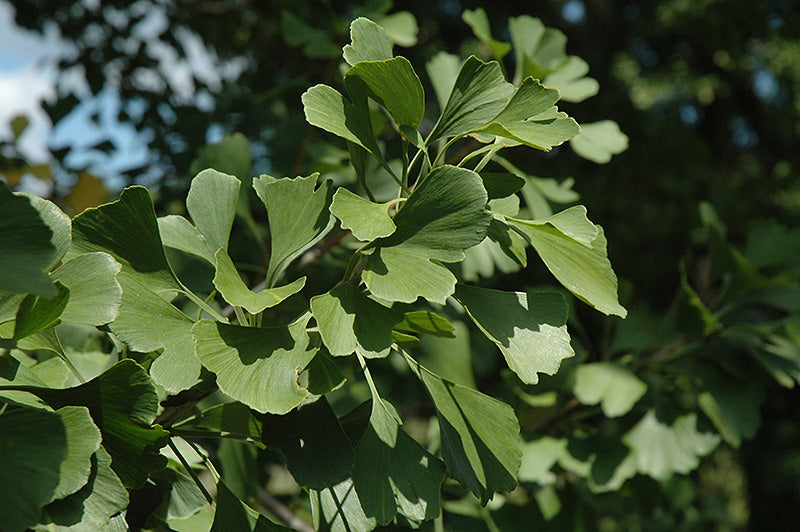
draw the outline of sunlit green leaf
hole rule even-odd
[[[431,58],[426,64],[426,71],[433,87],[439,105],[439,109],[443,111],[446,106],[455,82],[458,77],[462,62],[462,60],[456,55],[441,51]]]
[[[519,480],[523,482],[535,482],[541,485],[549,485],[555,483],[556,475],[550,470],[566,451],[568,440],[545,436],[523,444],[521,464],[519,471]]]
[[[60,317],[70,298],[69,289],[59,282],[55,282],[57,293],[54,297],[46,298],[30,294],[24,298],[17,310],[14,333],[14,338],[19,340],[55,326],[60,321]]]
[[[311,298],[311,308],[324,343],[333,356],[346,356],[357,350],[360,354],[369,358],[386,357],[393,341],[392,334],[393,327],[402,320],[402,315],[385,307],[366,296],[351,284],[345,283],[324,294]]]
[[[424,113],[424,93],[422,85],[410,62],[405,57],[397,57],[389,60],[363,62],[355,64],[346,74],[346,78],[357,77],[361,79],[368,89],[369,95],[385,108],[397,124],[416,128],[419,124]]]
[[[122,266],[106,253],[98,252],[80,255],[64,263],[52,273],[51,277],[69,287],[70,298],[61,316],[62,320],[71,323],[93,326],[99,326],[109,323],[117,317],[122,299],[122,289],[116,277]]]
[[[397,413],[391,405],[378,397],[373,397],[373,404],[369,424],[355,449],[355,459],[352,474],[354,484],[366,516],[376,518],[380,525],[389,524],[398,512],[413,522],[429,520],[439,515],[441,508],[440,486],[445,474],[444,464],[424,449],[402,429]]]
[[[569,102],[580,102],[596,94],[599,90],[599,84],[595,79],[584,76],[589,72],[589,66],[584,60],[576,56],[570,56],[565,62],[560,65],[558,69],[547,76],[542,81],[545,86],[558,89],[561,96],[561,100]]]
[[[16,195],[28,198],[31,204],[39,213],[43,222],[49,227],[52,232],[51,242],[55,248],[48,269],[52,269],[64,255],[67,251],[71,243],[71,223],[69,217],[57,206],[52,202],[43,198],[31,194],[23,193],[19,193]]]
[[[449,470],[455,478],[474,493],[484,506],[496,491],[510,491],[517,485],[516,476],[520,466],[521,457],[518,422],[513,409],[508,405],[472,389],[446,381],[417,364],[415,370],[432,398],[439,422],[442,445],[442,454]]]
[[[181,288],[167,261],[158,228],[153,205],[149,192],[143,187],[136,186],[126,188],[117,201],[94,208],[89,208],[73,219],[73,246],[67,258],[71,258],[78,254],[100,251],[110,253],[123,267],[122,272],[138,281],[149,289],[159,294],[178,292]]]
[[[186,200],[187,210],[196,228],[200,231],[211,250],[215,251],[220,248],[227,249],[230,231],[235,216],[241,181],[235,177],[212,169],[202,171],[193,178]]]
[[[271,244],[271,251],[267,276],[267,287],[271,288],[288,265],[304,251],[308,249],[324,237],[333,226],[334,220],[330,215],[329,208],[332,196],[331,181],[327,179],[318,184],[319,173],[305,177],[275,179],[269,176],[262,176],[253,180],[253,185],[259,197],[266,207],[270,226]]]
[[[599,362],[579,365],[575,371],[575,380],[573,391],[576,397],[584,404],[592,405],[600,403],[603,413],[608,417],[617,417],[626,414],[647,391],[647,385],[639,379],[631,372],[622,366],[608,362]]]
[[[179,215],[168,215],[157,219],[160,234],[165,247],[176,249],[189,253],[204,259],[210,264],[214,265],[214,251],[212,251],[201,232],[185,218]]]
[[[343,58],[351,65],[366,61],[383,61],[393,58],[392,44],[383,27],[364,17],[360,17],[351,22],[350,31],[351,43],[343,47]]]
[[[173,393],[190,388],[199,381],[201,366],[194,354],[193,341],[191,330],[194,322],[176,307],[135,280],[121,274],[118,278],[123,290],[122,303],[117,319],[109,325],[110,330],[132,349],[141,352],[149,352],[164,348],[163,351],[150,367],[150,373],[156,383]]]
[[[76,492],[87,483],[91,470],[91,457],[100,448],[101,436],[100,431],[94,424],[88,410],[84,407],[72,406],[66,406],[57,411],[62,420],[65,430],[67,446],[67,455],[60,465],[59,482],[54,491],[53,498],[58,499],[63,498]]]
[[[216,272],[213,281],[216,288],[229,304],[243,308],[252,314],[257,314],[265,309],[270,308],[280,303],[289,297],[297,293],[304,287],[306,278],[302,277],[287,285],[271,288],[266,288],[258,292],[254,292],[249,289],[241,278],[232,261],[225,250],[221,247],[215,255],[216,263]]]
[[[377,526],[377,519],[369,518],[365,515],[352,479],[349,477],[321,491],[309,490],[309,495],[315,530],[322,532],[369,532]]]
[[[514,87],[506,81],[499,64],[495,61],[486,63],[472,55],[462,66],[440,118],[430,137],[429,142],[438,138],[464,135],[490,122],[506,105],[514,92]],[[441,87],[446,84],[442,80]]]
[[[485,210],[487,195],[479,176],[470,170],[444,165],[433,170],[422,184],[418,185],[394,218],[397,229],[392,235],[375,241],[369,246],[378,248],[369,258],[362,277],[372,293],[378,297],[391,301],[413,302],[420,296],[442,305],[454,289],[455,278],[447,269],[430,261],[458,262],[464,259],[464,250],[479,243],[484,239],[492,216]]]
[[[584,158],[600,164],[604,164],[610,161],[612,156],[625,151],[628,147],[628,137],[620,129],[616,122],[609,120],[604,120],[595,123],[581,124],[580,134],[570,140],[570,145],[577,154]]]
[[[344,188],[339,188],[334,195],[330,209],[332,214],[340,220],[342,229],[349,229],[355,238],[364,241],[370,241],[380,237],[385,237],[390,235],[395,231],[396,227],[388,211],[392,203],[374,203],[351,192]]]
[[[554,292],[508,292],[479,288],[460,284],[455,295],[481,331],[498,346],[510,367],[523,382],[534,384],[538,382],[538,373],[555,374],[560,366],[562,360],[574,356],[566,326],[568,307],[562,295]]]
[[[407,11],[400,11],[376,18],[376,22],[385,30],[387,36],[395,44],[405,47],[413,47],[417,42],[418,25],[415,16]]]
[[[541,220],[523,220],[507,219],[510,223],[524,234],[558,281],[579,298],[606,314],[612,314],[624,317],[628,312],[618,303],[617,292],[617,280],[607,256],[607,242],[602,230],[587,219],[585,206],[576,206]]]
[[[316,351],[310,341],[305,329],[310,318],[309,314],[288,326],[257,328],[223,324],[203,319],[192,327],[197,357],[204,366],[217,375],[217,382],[221,390],[231,397],[242,402],[262,413],[285,414],[301,403],[310,392],[298,384],[298,375],[312,359]]]
[[[510,43],[493,40],[488,18],[483,8],[477,8],[474,10],[465,9],[462,14],[462,18],[472,29],[475,36],[488,46],[492,53],[495,59],[500,60],[512,49]]]

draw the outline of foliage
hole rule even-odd
[[[0,504],[3,530],[372,530],[406,526],[449,530],[704,529],[720,514],[712,501],[687,493],[684,476],[722,443],[737,447],[757,433],[760,405],[771,380],[789,388],[800,378],[796,232],[771,222],[755,226],[743,253],[727,243],[725,228],[709,204],[700,208],[703,225],[696,233],[696,255],[684,260],[683,283],[666,318],[634,304],[626,321],[608,317],[600,339],[592,338],[582,308],[625,318],[603,231],[570,188],[523,172],[498,152],[525,145],[534,154],[571,142],[576,153],[601,164],[628,145],[615,123],[607,120],[581,126],[555,104],[580,101],[598,92],[584,61],[566,54],[563,34],[523,15],[509,21],[511,44],[493,39],[489,20],[482,10],[464,12],[464,20],[496,58],[515,57],[513,77],[505,74],[505,64],[443,53],[432,58],[426,68],[440,108],[437,121],[425,96],[424,83],[406,57],[393,56],[408,20],[355,18],[345,47],[342,84],[312,86],[301,96],[307,122],[347,141],[347,150],[327,171],[284,179],[263,175],[250,179],[250,159],[242,136],[203,149],[184,206],[189,218],[176,214],[157,216],[149,191],[128,187],[116,201],[83,211],[70,220],[51,202],[0,186],[6,251],[0,256]],[[332,54],[327,37],[285,11],[286,40],[310,56]],[[499,272],[548,271],[560,286],[512,286],[498,283]],[[245,273],[255,256],[256,276]]]

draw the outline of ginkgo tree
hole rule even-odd
[[[31,528],[69,530],[285,530],[281,522],[303,528],[283,514],[257,511],[234,479],[216,471],[213,440],[244,442],[250,450],[276,449],[302,491],[316,530],[367,531],[393,523],[413,526],[482,508],[527,481],[544,516],[556,515],[553,466],[582,477],[595,492],[613,490],[638,473],[660,480],[691,471],[721,438],[700,426],[695,411],[665,421],[652,409],[633,412],[649,388],[629,364],[609,360],[575,365],[570,390],[578,403],[597,408],[607,418],[637,416],[615,440],[592,435],[522,437],[517,413],[509,403],[480,391],[472,378],[456,378],[458,361],[424,356],[425,344],[463,338],[467,319],[495,350],[522,389],[529,390],[577,354],[568,327],[571,300],[610,316],[625,317],[603,229],[590,220],[586,206],[574,205],[555,212],[552,205],[575,203],[571,188],[525,173],[499,153],[514,148],[548,151],[569,141],[581,156],[601,163],[627,147],[627,139],[610,120],[581,126],[558,107],[560,101],[579,102],[598,92],[584,60],[565,54],[563,34],[526,15],[510,21],[512,44],[493,40],[485,13],[478,9],[463,16],[496,59],[460,58],[440,52],[426,68],[440,108],[438,116],[429,108],[418,72],[406,58],[394,55],[393,42],[381,26],[363,17],[353,21],[344,54],[342,87],[315,85],[301,97],[308,123],[346,141],[354,183],[349,188],[318,172],[307,176],[248,178],[249,161],[232,160],[226,168],[204,169],[191,181],[183,215],[157,216],[150,193],[143,187],[127,187],[116,201],[86,210],[70,220],[54,203],[0,186],[0,529],[13,532]],[[268,224],[260,234],[269,251],[260,286],[249,286],[237,268],[231,235],[238,215],[247,224],[260,215]],[[410,430],[388,386],[377,375],[385,358],[406,387],[417,385],[431,411],[430,438]],[[483,278],[524,268],[548,270],[557,286],[510,291],[480,286]],[[753,434],[734,420],[718,392],[708,391],[700,405],[727,441]],[[97,328],[108,349],[92,359],[64,346],[62,323]],[[317,249],[338,247],[345,267],[317,280],[296,265],[315,259]],[[180,278],[179,257],[189,257],[214,273],[204,293]],[[510,82],[501,61],[513,48],[516,68]],[[712,330],[719,330],[707,309],[694,300]],[[242,138],[228,137],[226,151],[234,154]],[[529,404],[548,399],[520,391]],[[387,123],[392,134],[387,138],[377,125]],[[264,208],[250,206],[250,191]]]

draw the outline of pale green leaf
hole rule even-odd
[[[299,484],[312,489],[321,490],[345,478],[353,465],[353,448],[327,400],[323,397],[312,403],[303,405],[285,415],[275,415],[269,414],[259,416],[262,426],[262,442],[266,445],[279,449],[283,455],[288,469]]]
[[[135,280],[123,274],[117,277],[123,290],[122,299],[118,318],[108,326],[113,333],[135,351],[149,352],[164,348],[163,351],[150,367],[150,373],[154,381],[170,392],[175,393],[189,388],[199,381],[201,366],[194,354],[193,341],[191,330],[194,322],[176,307]]]
[[[309,314],[288,326],[258,328],[229,325],[201,319],[192,329],[197,357],[204,366],[217,375],[217,383],[223,392],[262,413],[285,414],[300,404],[308,395],[309,391],[298,384],[298,376],[311,360],[316,351],[306,332],[306,324],[310,318]]]
[[[38,522],[42,507],[51,501],[59,483],[60,465],[66,458],[68,453],[66,430],[60,414],[33,409],[23,408],[5,412],[0,418],[0,469],[3,473],[0,477],[0,528],[6,532],[23,532]]]
[[[608,163],[614,155],[621,153],[628,148],[628,138],[620,129],[616,122],[609,120],[605,120],[581,125],[580,134],[570,141],[571,148],[579,155],[584,158],[600,164]]]
[[[281,274],[295,258],[321,240],[333,228],[334,220],[329,211],[332,196],[331,181],[325,180],[318,184],[319,173],[305,177],[275,179],[269,176],[262,176],[253,180],[253,186],[267,210],[271,240],[271,251],[266,282],[268,288],[273,287]]]
[[[100,251],[110,253],[122,266],[122,272],[136,280],[158,294],[173,293],[182,289],[167,261],[161,239],[150,194],[144,187],[134,186],[125,189],[118,200],[93,208],[89,208],[73,219],[73,243],[68,259],[79,254]]]
[[[509,292],[459,285],[456,291],[456,297],[482,332],[499,347],[509,366],[523,382],[534,384],[538,382],[538,372],[553,375],[558,371],[562,360],[574,356],[566,326],[568,307],[562,295],[554,292]]]
[[[393,341],[392,330],[395,325],[402,321],[402,315],[385,307],[366,296],[357,288],[351,284],[345,283],[324,294],[312,298],[310,303],[312,312],[318,324],[323,341],[333,356],[346,356],[357,350],[363,356],[370,358],[384,357],[388,355]]]
[[[213,169],[206,169],[199,173],[192,180],[186,200],[187,210],[195,226],[201,233],[210,249],[215,251],[220,248],[227,249],[229,236],[236,211],[241,181],[232,175],[228,175]]]
[[[422,297],[434,303],[445,304],[447,299],[455,290],[456,278],[448,269],[433,262],[427,258],[409,253],[402,248],[392,247],[377,250],[372,254],[362,274],[362,278],[372,294],[384,300],[411,303]]]
[[[405,57],[397,57],[389,60],[363,62],[355,64],[347,73],[345,77],[345,83],[349,93],[352,84],[347,81],[353,77],[360,78],[368,89],[369,95],[385,108],[397,124],[417,128],[424,114],[424,93],[422,85],[410,62]]]
[[[441,508],[440,486],[445,475],[445,467],[443,463],[424,449],[402,429],[397,413],[391,405],[374,395],[369,424],[355,449],[355,459],[352,474],[354,484],[366,516],[374,517],[380,525],[389,524],[398,512],[413,522],[429,520],[439,515]]]
[[[61,315],[67,304],[70,297],[70,292],[64,285],[57,281],[55,285],[58,291],[54,297],[46,298],[30,294],[23,299],[17,311],[13,338],[20,340],[55,326],[59,323]]]
[[[579,401],[584,404],[591,405],[600,404],[603,412],[609,418],[622,416],[631,410],[636,403],[647,391],[647,385],[627,369],[617,364],[608,362],[598,362],[579,365],[576,369],[573,392]]]
[[[593,78],[585,77],[589,70],[588,64],[582,59],[576,56],[570,56],[558,69],[547,76],[542,81],[545,86],[558,89],[561,96],[561,100],[569,102],[580,102],[596,94],[599,90],[599,83]]]
[[[334,195],[330,210],[333,215],[340,220],[343,229],[349,229],[355,238],[364,241],[370,241],[380,237],[385,237],[390,235],[394,232],[396,227],[388,211],[392,203],[374,203],[343,188],[339,188]]]
[[[212,265],[215,264],[214,253],[209,246],[201,232],[185,218],[179,215],[168,215],[157,219],[159,230],[164,246],[186,252],[202,258]]]
[[[460,71],[462,62],[460,58],[456,55],[440,51],[431,58],[426,64],[426,70],[432,85],[441,111],[445,109],[452,90]]]
[[[351,43],[343,47],[343,58],[351,65],[366,61],[383,61],[393,58],[392,43],[383,27],[364,17],[360,17],[351,22],[350,31]]]
[[[490,122],[506,105],[514,92],[514,87],[506,81],[499,64],[495,61],[487,63],[471,55],[462,66],[440,118],[429,138],[429,142],[444,137],[462,136]]]
[[[377,526],[377,520],[373,518],[368,518],[364,513],[361,502],[354,487],[353,480],[349,477],[321,491],[309,490],[311,508],[315,530],[322,532],[369,532]]]
[[[70,298],[61,316],[62,321],[92,326],[104,325],[114,320],[118,315],[122,299],[122,289],[116,277],[122,267],[109,254],[101,252],[80,255],[64,263],[52,273],[51,277],[67,286],[70,292]]]
[[[580,128],[576,122],[565,114],[557,111],[554,105],[559,99],[558,90],[545,88],[536,79],[526,78],[499,114],[491,119],[486,124],[474,129],[475,132],[491,134],[511,139],[531,147],[546,151],[574,137],[580,132]]]
[[[111,467],[111,457],[104,448],[100,447],[91,458],[91,471],[85,486],[73,494],[63,499],[57,500],[48,505],[45,510],[49,516],[58,527],[57,531],[72,532],[111,532],[110,528],[105,528],[112,516],[117,515],[125,509],[129,503],[128,493]]]
[[[539,79],[543,79],[564,64],[567,58],[565,50],[566,38],[562,32],[544,26],[541,20],[527,15],[509,18],[509,29],[516,58],[515,63],[516,67],[514,79],[514,85],[518,84],[525,78],[529,76]]]
[[[257,314],[265,309],[270,308],[280,303],[289,297],[297,293],[304,287],[306,278],[302,277],[287,285],[271,288],[266,288],[258,292],[254,292],[249,289],[241,278],[232,261],[225,250],[221,247],[215,255],[216,263],[216,271],[213,281],[214,285],[223,297],[229,304],[243,308],[252,314]]]
[[[585,216],[585,206],[576,206],[543,220],[538,221],[507,219],[510,224],[524,234],[530,243],[559,282],[579,298],[604,313],[625,317],[627,311],[619,304],[617,294],[617,280],[607,256],[607,242],[601,227],[593,225]],[[589,236],[596,231],[594,240],[588,241]]]
[[[551,485],[555,483],[557,478],[551,469],[566,452],[568,440],[545,436],[525,443],[522,448],[522,459],[518,477],[521,482],[535,482],[541,485]]]
[[[401,11],[380,17],[376,21],[385,31],[387,36],[395,44],[405,47],[411,47],[417,44],[418,25],[415,16],[407,11]]]
[[[53,242],[54,234],[37,209],[33,206],[29,197],[14,194],[5,182],[0,182],[0,249],[0,291],[14,293],[29,293],[49,297],[55,296],[57,292],[46,272],[52,263],[58,250]]]
[[[716,434],[699,432],[696,427],[696,415],[692,413],[679,417],[671,426],[663,424],[657,419],[655,413],[651,409],[623,438],[623,442],[631,448],[632,456],[639,472],[659,480],[665,480],[671,477],[674,473],[687,474],[699,466],[699,458],[709,453],[718,445],[720,438]]]
[[[442,454],[451,474],[478,497],[485,506],[496,491],[511,491],[517,484],[516,477],[521,461],[519,426],[514,410],[508,405],[472,389],[444,380],[416,363],[415,370],[432,398],[439,423],[442,447]]]
[[[204,146],[198,150],[198,156],[191,164],[190,173],[195,176],[207,168],[212,168],[220,172],[234,176],[243,181],[248,179],[252,162],[250,151],[249,142],[243,133],[235,133],[230,135],[225,135],[220,142]]]
[[[473,10],[466,9],[462,14],[462,18],[472,29],[475,36],[489,47],[493,55],[497,60],[501,60],[511,49],[511,45],[509,43],[493,40],[488,18],[485,11],[481,8]]]

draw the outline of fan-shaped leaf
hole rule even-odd
[[[396,227],[388,211],[392,203],[374,203],[343,188],[339,188],[334,195],[330,210],[333,215],[340,220],[342,229],[349,229],[355,238],[364,241],[370,241],[380,237],[385,237],[390,235],[395,231]]]
[[[265,309],[270,308],[280,303],[289,297],[297,293],[304,287],[306,278],[302,277],[287,285],[264,289],[258,292],[251,291],[242,280],[232,261],[225,250],[220,248],[215,255],[216,263],[216,272],[213,281],[215,286],[229,304],[243,308],[252,314],[257,314]]]

